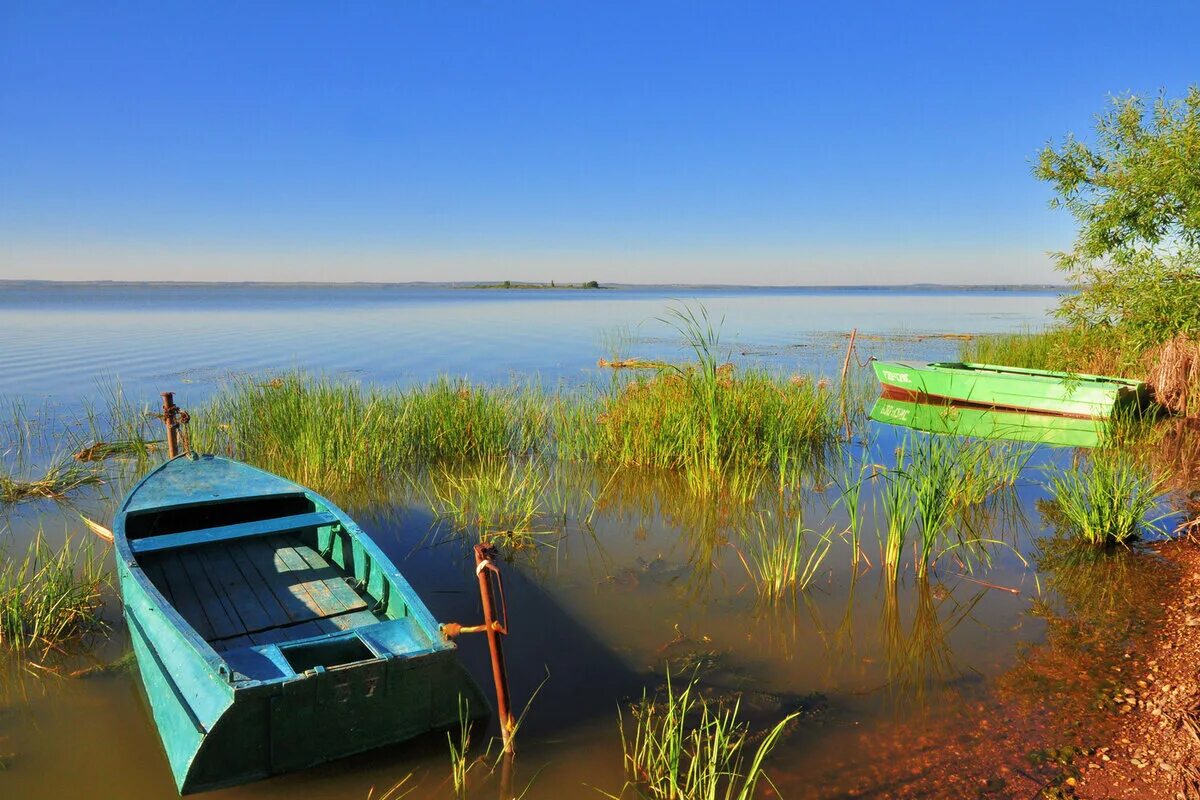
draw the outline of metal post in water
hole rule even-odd
[[[503,626],[497,621],[495,596],[489,572],[499,572],[492,561],[498,552],[490,545],[481,542],[475,546],[476,573],[478,578],[484,617],[484,627],[487,634],[496,693],[497,709],[500,725],[504,753],[511,754],[515,752],[513,737],[515,721],[512,715],[501,635],[507,634],[507,611]]]
[[[173,392],[161,392],[163,411],[162,418],[167,431],[167,437],[168,453],[170,458],[174,458],[179,454],[178,433],[179,424],[178,417],[179,409],[174,405]]]

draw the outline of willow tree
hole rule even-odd
[[[1151,108],[1138,96],[1115,97],[1106,113],[1097,116],[1094,142],[1090,144],[1070,136],[1059,145],[1049,144],[1041,151],[1033,170],[1036,177],[1051,184],[1056,194],[1050,205],[1067,209],[1080,225],[1072,249],[1056,254],[1056,263],[1079,292],[1065,299],[1057,313],[1070,324],[1107,326],[1120,331],[1138,350],[1179,334],[1200,335],[1200,87],[1192,86],[1182,100],[1157,99]]]

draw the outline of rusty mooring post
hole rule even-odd
[[[497,554],[495,547],[485,543],[478,543],[474,548],[476,567],[483,609],[485,630],[487,635],[496,694],[497,712],[499,719],[504,753],[511,754],[515,752],[513,740],[515,721],[512,715],[507,677],[501,636],[507,634],[507,611],[505,607],[503,626],[497,619],[496,601],[490,573],[495,572],[499,581],[499,572],[493,561]]]
[[[167,431],[167,441],[169,458],[175,458],[179,453],[179,408],[174,404],[173,392],[161,392],[163,409],[162,418]]]

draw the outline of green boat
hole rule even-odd
[[[1105,422],[1098,420],[1042,414],[1029,412],[988,409],[972,406],[959,406],[943,403],[920,403],[883,396],[879,398],[871,409],[870,418],[880,422],[933,433],[989,439],[1001,439],[1070,447],[1095,447],[1100,445],[1104,437]]]
[[[1122,378],[1018,368],[987,364],[956,362],[876,362],[873,367],[888,396],[920,402],[942,400],[988,408],[1014,409],[1085,418],[1107,418],[1120,406],[1146,404],[1148,397],[1147,385],[1139,381]]]
[[[180,794],[242,783],[403,740],[459,723],[459,695],[469,700],[471,710],[486,713],[489,705],[428,610],[385,554],[334,504],[302,486],[235,461],[209,456],[178,456],[155,470],[134,487],[115,516],[113,528],[117,567],[125,614],[146,695]]]

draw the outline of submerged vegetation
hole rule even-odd
[[[68,539],[57,551],[50,546],[39,531],[24,555],[6,557],[0,571],[0,646],[19,649],[30,647],[53,647],[64,641],[93,631],[101,625],[100,614],[103,603],[104,572],[101,558],[93,550],[90,543],[74,547]]]

